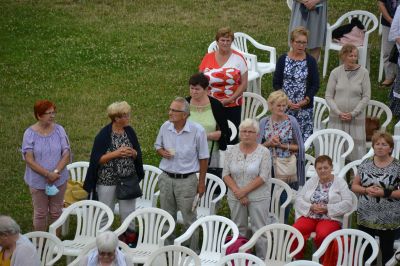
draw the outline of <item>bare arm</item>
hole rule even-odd
[[[207,134],[207,140],[218,141],[220,139],[221,135],[221,131],[219,130],[215,131],[212,132],[208,133]]]
[[[351,190],[355,193],[356,193],[360,195],[367,195],[367,188],[361,185],[361,179],[359,175],[356,175],[354,178],[351,188]]]
[[[206,173],[208,166],[208,159],[199,159],[200,168],[199,171],[199,181],[197,191],[199,195],[201,198],[205,191],[205,179]]]
[[[227,99],[224,99],[220,102],[224,105],[226,105],[233,102],[239,97],[243,94],[244,91],[246,91],[248,84],[248,71],[242,75],[241,76],[241,82],[237,89],[232,95],[231,97]]]
[[[388,12],[386,8],[384,3],[380,1],[378,1],[378,8],[380,12],[381,13],[382,13],[383,18],[391,24],[393,19],[392,18]]]

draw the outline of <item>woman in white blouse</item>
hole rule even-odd
[[[313,231],[317,234],[314,240],[316,246],[319,247],[326,236],[335,231],[341,229],[342,223],[343,215],[351,210],[352,206],[352,196],[345,179],[333,176],[332,171],[333,167],[331,158],[325,154],[316,158],[315,165],[317,175],[309,179],[297,195],[295,205],[296,215],[297,219],[293,225],[297,229],[302,233],[305,241],[307,241]],[[304,249],[295,256],[296,259],[303,259]],[[294,250],[296,245],[291,248]]]
[[[269,182],[268,181],[271,177],[271,162],[270,153],[268,149],[262,145],[257,143],[257,138],[259,131],[259,126],[258,122],[252,119],[246,119],[239,125],[239,136],[240,140],[239,144],[229,147],[226,153],[223,172],[223,178],[228,188],[228,202],[231,212],[231,218],[238,226],[241,235],[246,236],[248,229],[248,219],[250,216],[251,224],[251,229],[253,233],[267,224],[268,211],[270,202]],[[262,237],[256,242],[256,252],[258,257],[264,258],[266,253],[266,238]]]

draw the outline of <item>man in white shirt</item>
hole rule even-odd
[[[183,97],[177,97],[171,104],[169,110],[169,121],[167,121],[161,126],[155,144],[155,148],[157,152],[162,158],[159,167],[163,172],[159,177],[158,185],[160,190],[160,196],[161,208],[169,212],[176,221],[177,210],[181,211],[184,223],[186,229],[196,220],[196,210],[192,211],[192,205],[196,195],[203,196],[205,189],[205,177],[207,169],[209,155],[206,132],[202,126],[196,123],[187,120],[190,114],[190,109],[189,104]],[[190,246],[194,250],[197,246],[197,237],[192,238]],[[168,244],[172,244],[173,236],[168,239]],[[196,176],[196,172],[199,172],[199,180]]]

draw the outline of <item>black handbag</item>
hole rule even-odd
[[[399,53],[396,43],[392,48],[390,52],[389,59],[388,57],[389,62],[396,64],[398,63]]]
[[[124,177],[119,177],[118,182],[116,186],[116,196],[118,200],[123,200],[134,199],[142,196],[142,190],[141,190],[137,176],[128,176]]]

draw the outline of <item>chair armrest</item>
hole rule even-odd
[[[258,239],[253,237],[249,240],[249,241],[240,247],[239,248],[239,253],[245,253],[247,249],[248,250],[250,249],[254,246]]]
[[[197,228],[197,226],[195,227],[189,227],[184,234],[183,234],[174,240],[174,245],[181,245],[182,243],[190,238]]]
[[[64,246],[60,245],[57,245],[57,255],[51,260],[46,263],[45,266],[51,266],[55,264],[63,255],[64,250]]]
[[[64,210],[59,218],[55,221],[49,226],[49,232],[52,234],[56,235],[56,232],[57,228],[61,227],[67,220],[68,219],[70,214],[75,213],[77,211],[71,208],[72,205],[64,209]]]
[[[217,201],[215,201],[215,199],[211,201],[210,204],[210,215],[215,215],[216,213],[216,205]]]

